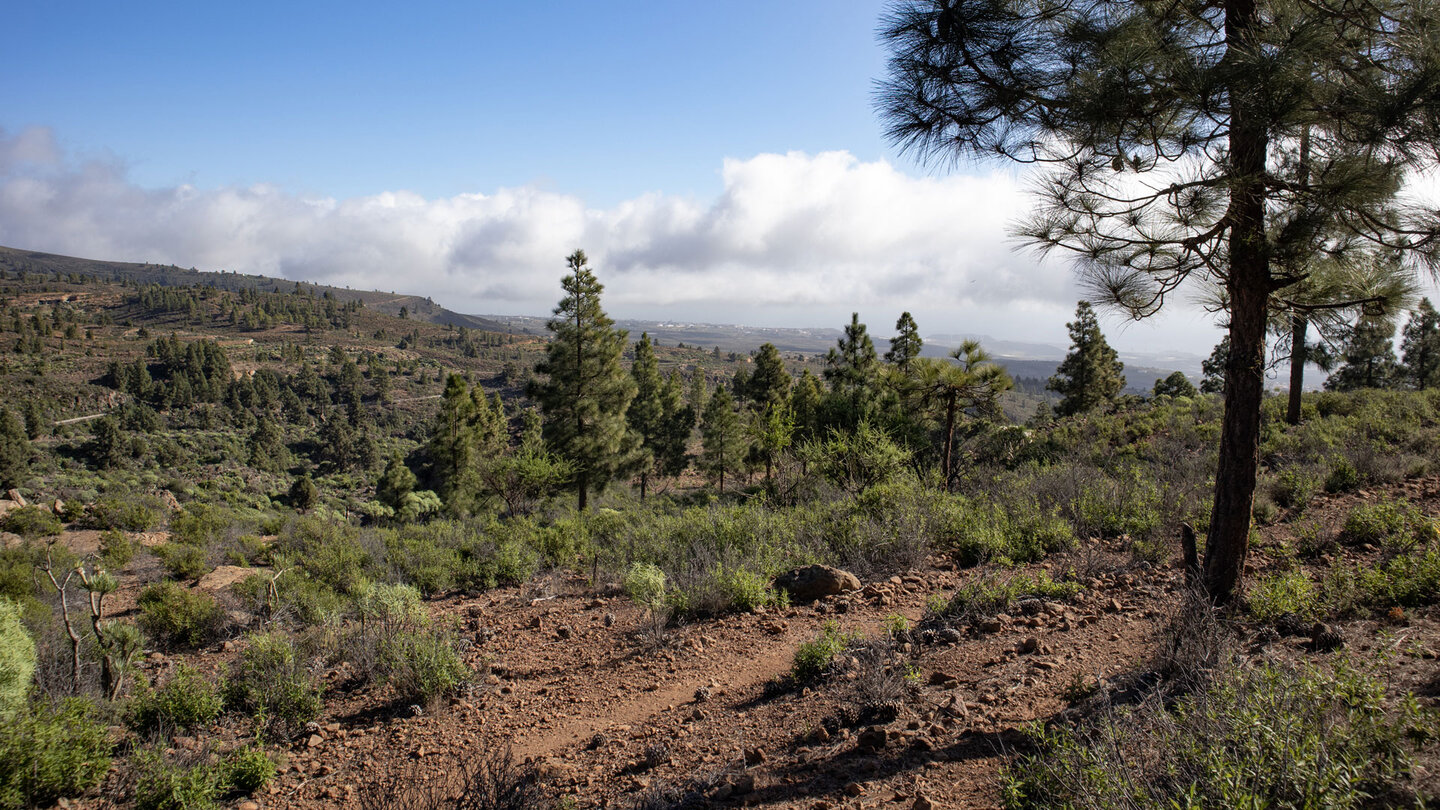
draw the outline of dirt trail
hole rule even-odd
[[[633,727],[647,724],[679,706],[693,701],[702,687],[725,693],[744,692],[788,671],[793,649],[770,649],[760,653],[758,657],[733,655],[737,650],[728,650],[723,658],[708,661],[705,669],[692,669],[676,680],[653,691],[642,691],[627,701],[617,703],[605,696],[567,707],[578,715],[556,728],[520,737],[514,741],[514,750],[519,756],[538,759],[556,754],[566,747],[591,740],[597,734],[620,727]]]

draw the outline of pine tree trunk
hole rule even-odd
[[[1292,333],[1291,338],[1291,348],[1290,375],[1286,421],[1292,425],[1299,425],[1301,412],[1301,398],[1304,376],[1304,366],[1307,361],[1306,337],[1308,330],[1308,315],[1297,311],[1292,313],[1291,318]]]
[[[1231,102],[1230,144],[1233,179],[1228,217],[1231,221],[1229,237],[1230,274],[1227,283],[1231,304],[1229,332],[1231,351],[1226,370],[1225,403],[1212,512],[1204,563],[1204,586],[1213,603],[1226,605],[1241,593],[1258,467],[1265,331],[1272,285],[1267,262],[1264,201],[1265,164],[1268,139],[1262,115],[1247,106],[1259,103],[1246,85],[1249,77],[1237,76],[1229,89]],[[1254,0],[1226,0],[1226,27],[1227,46],[1233,50],[1253,41],[1252,33],[1259,24]]]
[[[956,395],[952,394],[947,401],[945,441],[943,465],[945,479],[945,490],[949,492],[951,488],[952,471],[953,436],[956,413]]]

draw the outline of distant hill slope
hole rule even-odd
[[[166,286],[209,286],[225,290],[292,291],[298,283],[294,280],[257,275],[187,269],[172,265],[120,262],[79,258],[0,246],[0,270],[92,275],[102,280]],[[768,341],[787,354],[821,355],[835,345],[843,330],[836,328],[789,328],[621,319],[616,325],[629,330],[633,340],[643,331],[665,345],[683,344],[703,349],[718,347],[724,352],[749,353]],[[326,292],[339,301],[361,300],[369,310],[396,316],[404,307],[409,318],[424,322],[511,334],[546,335],[546,318],[535,316],[467,315],[443,308],[427,297],[299,282],[305,289],[321,296]],[[1065,348],[979,336],[983,344],[1013,376],[1048,379],[1064,355]],[[1198,358],[1126,355],[1127,392],[1149,393],[1155,381],[1178,369],[1185,372],[1193,382],[1199,383]],[[927,335],[924,355],[943,356],[966,336],[953,335]],[[887,336],[876,336],[876,347],[882,353],[888,345]]]
[[[297,286],[295,280],[256,275],[186,269],[173,265],[121,262],[72,257],[0,246],[0,270],[27,272],[90,275],[104,281],[125,281],[136,284],[153,284],[163,286],[186,286],[199,285],[234,291],[245,289],[269,292],[289,292]],[[299,281],[305,289],[320,295],[328,292],[338,301],[361,300],[366,307],[385,314],[398,315],[403,307],[411,319],[493,332],[513,331],[504,324],[484,318],[451,311],[425,297],[370,290],[358,290]]]

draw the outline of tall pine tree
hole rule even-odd
[[[1047,384],[1047,389],[1055,391],[1063,397],[1056,410],[1063,416],[1083,413],[1112,403],[1125,384],[1123,365],[1105,339],[1091,304],[1087,301],[1080,301],[1077,307],[1076,320],[1067,324],[1072,343],[1071,350]]]
[[[908,375],[910,363],[919,356],[924,343],[918,333],[918,327],[910,312],[906,311],[901,314],[896,324],[896,336],[890,339],[891,348],[885,355],[886,362],[896,366],[902,374]]]
[[[1383,317],[1362,317],[1353,328],[1346,342],[1342,355],[1343,364],[1325,381],[1326,390],[1345,391],[1364,389],[1381,389],[1395,387],[1399,370],[1392,344],[1395,328],[1393,321]]]
[[[553,333],[544,358],[536,366],[536,372],[545,378],[532,382],[528,394],[537,401],[542,413],[544,438],[554,451],[573,465],[578,510],[585,510],[590,492],[602,490],[614,477],[632,470],[639,459],[639,440],[626,421],[626,412],[636,392],[636,383],[620,363],[628,334],[616,328],[601,307],[600,298],[603,288],[588,265],[584,252],[578,249],[566,259],[571,273],[561,280],[565,294],[546,326]]]
[[[629,405],[626,417],[630,427],[639,437],[642,458],[638,468],[641,500],[646,498],[649,480],[659,456],[659,446],[665,434],[663,391],[664,381],[659,372],[657,359],[647,333],[642,333],[641,339],[636,343],[631,371],[636,387],[636,393]]]
[[[661,392],[661,412],[662,433],[655,449],[656,455],[655,462],[657,471],[663,476],[674,477],[683,473],[688,465],[690,457],[687,451],[688,443],[696,422],[696,412],[683,400],[678,373],[672,371]]]
[[[726,474],[740,469],[744,461],[746,446],[743,427],[729,391],[723,386],[717,386],[707,404],[701,419],[702,451],[699,466],[717,482],[720,492],[724,492]]]
[[[503,406],[498,398],[487,398],[481,385],[469,386],[461,375],[450,374],[428,445],[432,484],[452,513],[463,515],[477,512],[485,494],[481,479],[482,467],[505,447],[507,439]]]
[[[1217,604],[1240,596],[1258,473],[1267,323],[1285,289],[1303,279],[1286,260],[1378,243],[1440,266],[1440,224],[1429,201],[1391,213],[1389,203],[1409,174],[1435,164],[1440,138],[1434,101],[1440,94],[1440,46],[1432,4],[1411,0],[1369,3],[1224,0],[1202,3],[1055,3],[1038,0],[892,0],[882,33],[892,54],[879,102],[893,142],[943,161],[985,155],[1045,165],[1037,212],[1019,230],[1032,244],[1069,253],[1099,298],[1140,319],[1158,312],[1179,289],[1210,278],[1225,285],[1231,343],[1214,492],[1201,584]]]
[[[791,384],[791,378],[784,365],[783,359],[775,345],[767,342],[760,347],[754,359],[754,370],[750,377],[748,385],[748,398],[754,409],[760,412],[768,412],[785,403],[788,397]]]
[[[872,415],[878,392],[879,360],[872,340],[867,333],[866,325],[858,321],[858,313],[852,313],[852,321],[844,328],[844,334],[828,353],[823,376],[830,385],[830,396],[827,402],[828,417],[832,425],[853,429]]]
[[[1418,390],[1440,386],[1440,316],[1427,298],[1422,298],[1416,310],[1412,314],[1402,334],[1402,370],[1408,384]]]

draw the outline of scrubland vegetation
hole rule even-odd
[[[1078,345],[1053,386],[1062,397],[1019,399],[979,346],[960,347],[952,362],[919,357],[919,332],[907,315],[883,360],[857,317],[828,358],[783,358],[771,345],[729,362],[711,352],[631,342],[604,318],[598,283],[575,255],[552,343],[400,320],[303,291],[234,293],[202,287],[134,287],[12,271],[0,285],[4,388],[3,484],[36,502],[0,517],[11,540],[0,553],[0,703],[9,732],[0,743],[0,807],[37,806],[103,789],[140,808],[201,807],[262,791],[338,695],[370,694],[380,714],[433,713],[488,687],[466,658],[473,635],[432,606],[565,574],[593,593],[622,593],[645,611],[651,644],[675,627],[753,611],[794,611],[775,575],[806,564],[834,565],[873,583],[945,561],[964,575],[957,590],[932,594],[923,617],[890,616],[878,636],[830,626],[795,650],[789,680],[770,689],[837,690],[845,662],[871,673],[854,681],[855,723],[895,719],[928,649],[1041,603],[1071,604],[1105,570],[1161,571],[1176,565],[1182,525],[1204,537],[1213,489],[1221,401],[1172,378],[1151,398],[1118,395],[1116,362],[1083,308],[1071,331]],[[1430,700],[1388,690],[1376,660],[1261,660],[1241,654],[1246,634],[1316,635],[1314,626],[1430,615],[1440,590],[1440,529],[1430,503],[1352,495],[1430,478],[1440,445],[1440,397],[1420,376],[1410,388],[1305,394],[1300,424],[1289,424],[1281,397],[1264,402],[1254,573],[1246,600],[1214,619],[1208,606],[1181,606],[1168,648],[1133,672],[1127,698],[1104,699],[1079,681],[1065,695],[1084,711],[1033,729],[1004,769],[1003,800],[1013,806],[1366,806],[1420,795],[1413,778],[1435,730]],[[1099,390],[1078,385],[1087,358],[1114,370]],[[178,744],[220,730],[231,744],[209,749]],[[1357,496],[1338,523],[1316,505]],[[1035,414],[1022,425],[1006,420],[1001,403]],[[522,768],[477,778],[493,787]],[[567,339],[584,347],[570,367]]]

